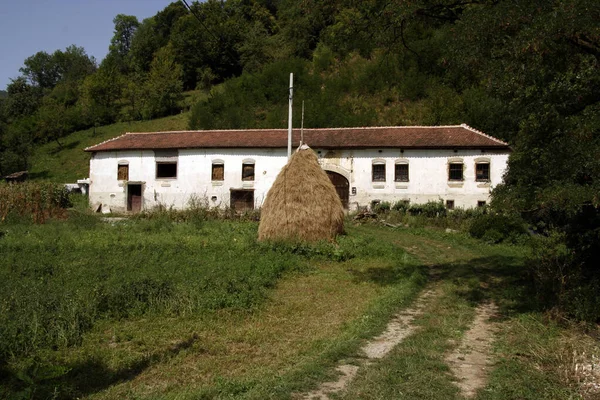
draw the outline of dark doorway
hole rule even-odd
[[[342,175],[338,173],[330,171],[326,171],[328,176],[335,188],[337,193],[340,198],[343,205],[344,209],[348,209],[349,197],[349,183],[347,179]]]
[[[254,209],[254,190],[234,190],[232,189],[230,193],[231,196],[230,203],[231,208],[238,212],[242,212],[252,210]]]
[[[127,184],[127,210],[136,213],[141,211],[142,207],[142,184]]]

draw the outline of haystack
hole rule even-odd
[[[337,234],[343,233],[344,212],[341,201],[333,185],[327,175],[320,166],[316,154],[307,145],[303,145],[294,153],[286,166],[282,169],[268,193],[262,208],[258,240],[283,240],[306,241],[333,240]]]

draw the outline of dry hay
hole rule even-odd
[[[320,166],[316,154],[308,146],[303,145],[294,153],[286,166],[282,169],[268,193],[261,211],[261,218],[258,240],[293,240],[308,241],[331,240],[344,231],[344,213],[341,201],[333,185],[327,175]]]

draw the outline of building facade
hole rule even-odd
[[[86,149],[91,152],[89,197],[91,207],[115,212],[144,210],[160,206],[182,209],[194,202],[213,207],[232,207],[238,210],[260,208],[274,180],[287,161],[287,130],[229,130],[144,133],[129,133]],[[398,127],[311,129],[304,130],[304,142],[317,152],[320,164],[335,185],[345,207],[351,210],[371,205],[373,201],[406,202],[416,204],[442,200],[450,208],[459,207],[468,208],[484,205],[489,199],[490,190],[502,181],[510,150],[507,144],[465,125],[433,127]],[[300,131],[294,130],[293,143],[297,146],[300,140]]]

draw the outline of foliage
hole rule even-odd
[[[20,70],[32,85],[41,89],[53,89],[59,82],[74,81],[78,81],[93,73],[96,68],[96,63],[94,58],[88,56],[83,48],[72,45],[65,49],[65,51],[57,50],[52,54],[41,51],[32,56],[27,58],[24,62],[24,66]]]
[[[413,204],[408,208],[408,212],[412,215],[422,215],[431,218],[446,217],[447,210],[442,200],[438,201],[429,201],[423,204]]]
[[[514,243],[520,243],[527,234],[524,222],[518,215],[507,215],[491,212],[490,213],[482,214],[474,218],[469,229],[469,234],[473,237],[480,239],[491,244],[503,242]]]
[[[126,73],[129,68],[129,54],[136,31],[140,24],[135,16],[119,14],[113,19],[114,27],[114,34],[111,40],[108,57],[102,63],[110,63],[119,69],[122,73]]]
[[[384,213],[389,212],[392,208],[392,206],[390,202],[384,201],[383,202],[379,201],[372,201],[371,204],[371,210],[375,213],[379,214],[380,213]]]
[[[150,119],[171,114],[177,109],[182,98],[182,86],[181,77],[183,72],[181,66],[174,61],[174,53],[170,47],[166,47],[159,50],[152,61],[148,78],[144,86],[143,104],[141,112],[143,119]]]
[[[33,183],[28,182],[17,184],[0,184],[0,224],[17,217],[24,217],[29,218],[35,223],[44,223],[49,218],[61,217],[65,215],[65,209],[71,205],[68,193],[65,188],[61,185],[46,183]]]

